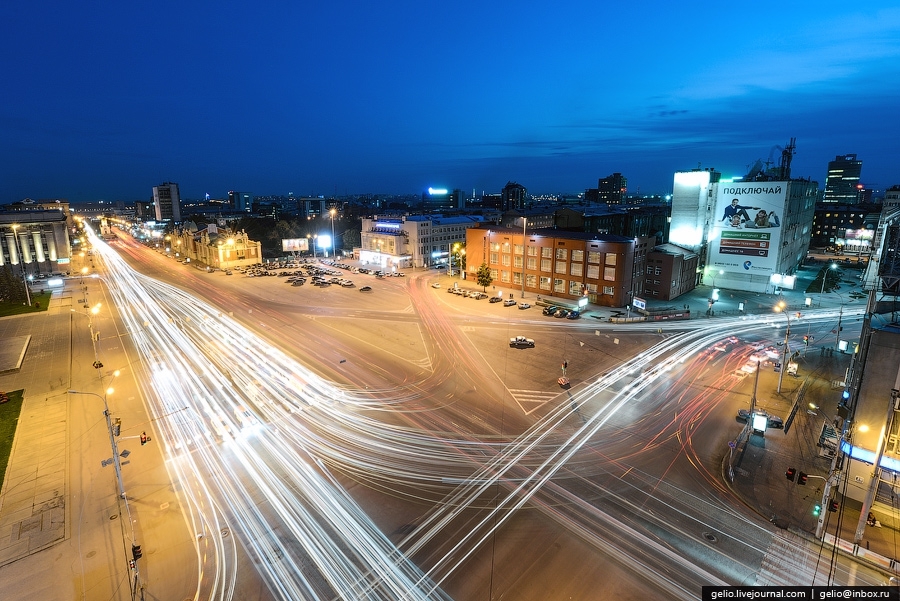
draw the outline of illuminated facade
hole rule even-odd
[[[512,293],[523,289],[523,273],[525,291],[538,295],[546,295],[573,300],[587,297],[589,302],[603,306],[622,307],[629,303],[633,296],[642,294],[648,255],[656,241],[650,237],[628,238],[622,236],[580,233],[549,229],[526,230],[483,225],[466,231],[466,278],[475,282],[479,267],[484,263],[488,265],[492,275],[494,288]]]
[[[376,266],[389,270],[416,267],[433,267],[439,265],[449,265],[450,255],[454,245],[465,243],[467,230],[480,224],[482,218],[475,216],[444,217],[440,215],[406,215],[408,216],[366,218],[362,220],[361,245],[357,255],[363,264]]]
[[[675,173],[669,242],[696,252],[701,258],[701,275],[709,285],[715,276],[717,287],[766,293],[776,287],[792,288],[794,272],[806,255],[810,241],[818,184],[809,180],[755,181],[725,180],[714,169]]]
[[[67,215],[61,210],[30,210],[0,213],[0,267],[9,265],[15,275],[37,276],[39,274],[64,273],[69,272],[70,254],[70,240],[67,225]]]
[[[823,202],[832,203],[857,204],[859,201],[860,181],[862,165],[862,161],[857,160],[857,154],[849,154],[841,156],[837,156],[834,161],[829,162],[823,198]]]

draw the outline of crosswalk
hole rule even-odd
[[[829,584],[828,579],[829,563],[827,559],[823,561],[818,555],[809,551],[806,541],[796,534],[786,532],[774,535],[761,564],[755,584],[757,586],[798,586],[825,585]]]
[[[510,393],[525,415],[529,415],[554,399],[559,395],[559,391],[546,391],[518,389],[509,389]]]

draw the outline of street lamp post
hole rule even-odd
[[[126,500],[126,495],[122,478],[120,458],[118,450],[115,432],[111,418],[106,395],[112,392],[113,388],[108,388],[102,396],[95,393],[72,390],[68,390],[68,394],[77,394],[94,396],[101,399],[104,405],[104,415],[107,427],[112,453],[112,458],[117,482],[119,497]]]
[[[332,256],[336,255],[335,248],[335,236],[334,223],[334,219],[336,212],[336,208],[331,208],[329,212],[330,214],[331,220],[332,238],[331,242],[332,248]]]
[[[783,313],[787,320],[787,327],[783,346],[782,361],[781,368],[779,372],[779,376],[777,389],[777,393],[781,393],[784,372],[787,368],[787,360],[789,348],[790,324],[790,319],[784,302],[781,302],[773,309],[777,312]]]
[[[822,283],[822,287],[820,293],[824,295],[824,290],[827,278],[828,273],[828,269],[837,269],[837,264],[833,263],[828,267],[823,268],[822,275],[823,282]]]
[[[523,253],[522,276],[522,281],[521,298],[524,299],[525,297],[525,284],[526,274],[527,252],[527,235],[526,233],[527,217],[523,216]]]
[[[14,232],[13,237],[18,257],[18,261],[22,275],[23,283],[25,287],[26,297],[28,306],[31,306],[29,284],[26,277],[26,274],[23,260],[24,258],[20,249],[18,238],[18,228],[20,227],[17,223],[11,226]]]

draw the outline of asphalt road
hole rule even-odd
[[[766,523],[746,514],[718,481],[721,458],[735,424],[729,400],[734,383],[720,375],[701,383],[694,378],[716,361],[695,358],[687,365],[672,364],[673,377],[652,378],[662,359],[635,368],[631,375],[616,374],[608,391],[595,384],[643,351],[673,335],[678,325],[661,329],[603,327],[587,318],[573,322],[541,316],[537,307],[525,311],[451,295],[428,284],[443,277],[428,273],[379,280],[355,274],[356,288],[290,287],[280,278],[250,278],[197,271],[126,240],[115,245],[145,272],[210,301],[329,381],[385,399],[403,402],[402,411],[380,412],[380,421],[447,435],[449,447],[459,454],[462,442],[475,446],[484,458],[506,451],[495,442],[515,441],[561,407],[569,408],[529,461],[515,462],[520,479],[539,472],[542,458],[566,444],[566,435],[582,432],[586,435],[570,459],[556,466],[529,509],[496,514],[503,485],[477,493],[444,528],[443,541],[423,543],[416,555],[454,599],[471,599],[506,596],[518,599],[666,598],[677,585],[697,596],[697,583],[659,577],[671,552],[694,559],[695,565],[731,563],[723,575],[730,582],[746,582],[769,552],[773,535]],[[379,526],[403,548],[408,532],[418,529],[423,517],[446,501],[458,482],[448,470],[440,482],[380,483],[357,472],[353,462],[334,462],[347,473],[346,483]],[[447,545],[467,538],[472,523],[484,514],[503,524],[474,547],[446,552]],[[587,500],[619,519],[619,527],[591,525],[576,499]],[[635,387],[603,430],[583,430],[630,387]],[[635,533],[632,554],[621,553],[622,546],[605,549],[598,541],[626,531]],[[510,349],[509,337],[522,334],[536,340],[535,349]],[[567,392],[555,384],[563,361],[572,386]],[[635,564],[634,557],[651,553],[661,559]],[[675,344],[666,355],[677,360],[683,349]],[[723,322],[705,344],[734,324]],[[374,287],[371,295],[357,291],[362,283]]]

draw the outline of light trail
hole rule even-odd
[[[519,509],[529,502],[548,508],[547,501],[534,496],[552,487],[551,478],[573,460],[625,404],[639,402],[663,375],[718,339],[724,320],[669,338],[574,393],[571,403],[557,406],[514,441],[475,439],[446,427],[443,434],[384,423],[366,413],[392,411],[418,401],[420,392],[410,387],[401,395],[395,390],[361,391],[338,387],[314,374],[216,309],[175,288],[135,274],[105,245],[96,242],[110,268],[110,288],[144,360],[152,366],[152,388],[145,391],[160,419],[181,482],[200,478],[199,492],[217,499],[216,514],[203,513],[198,522],[234,525],[274,594],[283,598],[423,599],[446,598],[438,587]],[[445,490],[447,481],[465,481],[441,502],[400,545],[402,551],[390,543],[329,473],[331,467],[382,487],[426,484],[434,491]],[[500,484],[508,492],[425,573],[407,559],[445,531],[467,508],[478,507],[491,488]],[[742,334],[772,327],[772,318],[743,318],[731,320],[729,333]],[[559,433],[574,409],[584,410],[585,424],[562,440]],[[824,311],[818,319],[825,321],[835,317]],[[569,528],[584,527],[569,519]]]

